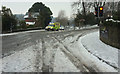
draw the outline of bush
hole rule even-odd
[[[35,28],[35,26],[34,25],[31,25],[27,26],[27,28]]]
[[[109,21],[105,21],[103,22],[104,26],[112,26],[116,27],[120,26],[120,22],[115,22]]]

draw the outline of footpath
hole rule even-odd
[[[82,37],[81,42],[84,47],[87,51],[95,56],[100,60],[101,60],[112,67],[118,70],[120,70],[120,66],[119,65],[120,63],[117,61],[119,61],[118,56],[120,56],[120,49],[115,48],[102,42],[99,38],[99,32],[93,32],[95,33],[91,33],[86,35]]]

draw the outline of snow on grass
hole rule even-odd
[[[35,72],[36,70],[35,65],[36,67],[36,54],[40,49],[41,51],[41,43],[36,44],[38,45],[34,45],[27,48],[21,51],[15,53],[9,56],[3,58],[2,61],[2,69],[3,67],[2,71],[5,72]],[[35,49],[38,48],[39,48],[39,50]],[[41,65],[40,67],[42,67],[42,62]]]
[[[99,32],[96,32],[89,34],[85,36],[81,39],[82,44],[86,47],[86,49],[92,52],[92,54],[93,54],[101,58],[106,61],[110,64],[116,67],[118,67],[118,49],[111,46],[107,45],[101,41],[100,42],[99,36]]]

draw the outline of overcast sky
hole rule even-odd
[[[71,13],[75,11],[72,11],[71,4],[72,3],[78,1],[80,0],[77,0],[0,0],[0,7],[2,5],[6,6],[6,7],[11,9],[14,15],[15,14],[25,14],[32,5],[36,2],[43,2],[46,6],[50,8],[53,13],[54,18],[55,17],[58,16],[59,11],[61,10],[65,10],[67,16],[69,17],[71,17],[69,16],[73,14]],[[106,0],[111,2],[116,1],[120,1],[118,0]],[[84,1],[88,1],[86,2],[91,1],[89,2],[94,1],[94,0],[93,0],[84,0]],[[82,0],[81,0],[79,1],[83,1]],[[99,0],[95,0],[96,1],[97,1]],[[103,1],[105,0],[100,0]],[[1,11],[1,7],[0,9]]]
[[[53,13],[54,18],[55,17],[59,15],[58,14],[60,10],[64,10],[65,11],[67,16],[70,17],[71,13],[72,15],[71,2],[43,2],[43,4],[44,4],[48,7],[50,8]],[[2,5],[8,7],[6,8],[10,8],[11,9],[13,14],[25,14],[28,10],[35,2],[2,2]]]

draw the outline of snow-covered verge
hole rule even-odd
[[[72,37],[67,37],[69,38],[65,38],[62,42],[63,44],[67,46],[68,50],[75,56],[79,59],[80,59],[83,64],[92,71],[101,72],[118,72],[118,71],[106,63],[101,60],[100,60],[95,56],[89,52],[88,53],[88,49],[87,51],[84,46],[82,44],[82,42],[81,42],[84,37],[80,37],[78,40],[77,42],[77,40],[73,42],[73,40],[76,38]]]
[[[118,68],[118,49],[113,47],[106,44],[101,41],[100,42],[99,36],[99,32],[96,32],[89,34],[83,37],[82,36],[81,42],[84,47],[94,55],[100,58],[104,61],[108,63],[108,64],[117,68]]]

